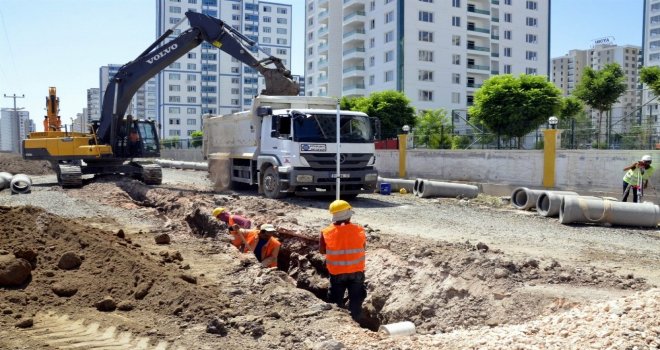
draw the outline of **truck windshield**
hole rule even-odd
[[[334,142],[336,139],[336,115],[332,114],[298,114],[294,116],[293,127],[293,137],[294,141],[303,142]],[[373,131],[371,121],[369,117],[356,115],[340,115],[340,142],[351,143],[368,143],[373,141]]]

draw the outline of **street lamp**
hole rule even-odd
[[[404,134],[408,134],[410,130],[410,126],[408,125],[404,125],[402,128],[402,129],[404,133]]]
[[[559,121],[557,117],[553,116],[551,116],[548,120],[549,126],[550,124],[551,129],[555,129]]]

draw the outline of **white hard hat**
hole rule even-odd
[[[652,160],[651,156],[649,155],[644,155],[643,157],[642,155],[641,161],[647,162],[651,162]]]

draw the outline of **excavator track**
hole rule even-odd
[[[160,165],[156,164],[140,164],[142,171],[141,175],[141,179],[145,184],[150,185],[160,185],[162,182],[162,169]]]
[[[58,164],[59,171],[58,172],[58,181],[61,186],[67,188],[74,188],[81,187],[83,183],[81,167],[77,165],[65,164]]]

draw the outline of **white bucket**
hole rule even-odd
[[[379,332],[383,332],[390,336],[395,336],[414,335],[416,332],[415,326],[412,322],[408,321],[403,321],[405,322],[401,322],[385,325],[379,326]]]

